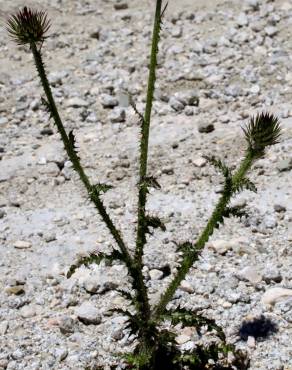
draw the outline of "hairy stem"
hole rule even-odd
[[[197,258],[198,254],[205,246],[222,216],[226,208],[230,201],[233,194],[232,190],[230,186],[237,183],[242,180],[251,166],[254,160],[253,153],[247,152],[237,172],[232,177],[231,184],[226,184],[223,193],[218,202],[205,228],[198,239],[193,246],[193,252],[185,256],[175,276],[162,296],[160,301],[154,309],[154,316],[157,320],[163,314],[168,303],[169,303],[180,284],[184,279]]]
[[[140,160],[139,183],[138,208],[138,220],[136,244],[136,258],[140,266],[142,267],[142,262],[143,248],[146,242],[146,238],[145,234],[147,226],[146,224],[145,209],[147,197],[147,186],[145,183],[145,179],[147,175],[147,165],[148,153],[149,133],[153,101],[156,77],[156,72],[158,49],[161,21],[161,16],[162,0],[156,0],[156,7],[153,32],[151,49],[150,66],[148,81],[147,97],[146,102],[145,115],[142,124],[142,133],[140,151]]]
[[[86,188],[91,199],[120,249],[124,256],[127,265],[130,269],[133,263],[129,252],[120,234],[120,233],[114,225],[105,208],[102,201],[97,194],[92,191],[93,187],[89,180],[88,176],[86,175],[73,146],[67,134],[57,109],[47,77],[42,59],[41,53],[34,42],[31,42],[30,47],[32,51],[35,63],[47,100],[49,110],[60,134],[67,154],[71,161],[75,170],[78,174],[80,179]]]

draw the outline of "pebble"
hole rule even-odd
[[[192,284],[185,280],[183,280],[180,285],[180,288],[181,290],[191,294],[195,292],[195,288]]]
[[[21,295],[25,293],[24,286],[22,285],[17,285],[13,286],[10,286],[5,288],[5,292],[8,294],[15,295]]]
[[[215,130],[214,124],[212,123],[204,122],[200,122],[198,125],[198,131],[201,133],[209,133]]]
[[[97,325],[101,323],[101,316],[98,310],[93,303],[89,301],[85,301],[80,306],[75,309],[75,313],[79,320],[86,325],[91,325],[89,324]]]
[[[269,26],[265,28],[265,32],[267,36],[271,37],[275,36],[278,32],[278,29],[276,27],[272,26]]]
[[[102,94],[100,98],[103,108],[113,108],[119,104],[118,100],[114,97],[108,94]]]
[[[126,114],[124,109],[119,107],[115,107],[112,111],[109,116],[109,118],[112,123],[120,123],[125,122],[126,118]]]
[[[216,252],[222,255],[226,253],[227,251],[232,249],[232,243],[229,242],[231,241],[227,241],[222,239],[217,239],[219,240],[214,240],[208,243],[207,246],[212,249]]]
[[[32,243],[27,241],[22,240],[18,240],[13,243],[14,248],[19,249],[28,249],[32,247]]]
[[[74,97],[70,99],[66,102],[67,107],[79,108],[88,107],[89,105],[90,104],[86,101],[82,99],[77,97]]]
[[[269,288],[263,295],[261,299],[261,302],[266,305],[271,305],[272,307],[276,303],[280,301],[286,300],[288,298],[292,296],[292,289],[290,289],[279,287],[272,287],[274,288]]]
[[[249,282],[255,285],[261,282],[262,278],[262,276],[257,270],[255,266],[247,266],[241,270],[237,275],[240,280],[248,281]]]
[[[277,165],[277,168],[279,171],[280,172],[288,171],[292,169],[292,158],[288,158],[290,159],[285,159],[280,161]]]
[[[203,157],[197,157],[198,158],[194,158],[192,161],[192,162],[196,167],[200,167],[201,168],[205,166],[207,162],[207,159]]]
[[[123,10],[128,9],[128,3],[126,2],[120,1],[122,2],[116,2],[114,5],[114,9],[117,10]]]
[[[163,272],[161,270],[155,269],[153,269],[149,271],[149,275],[151,280],[159,280],[163,278]]]

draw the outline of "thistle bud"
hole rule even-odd
[[[11,15],[7,21],[6,28],[9,34],[17,44],[22,45],[34,43],[41,43],[47,38],[46,34],[50,27],[50,21],[48,20],[46,12],[42,11],[35,11],[29,8],[25,7],[23,9],[18,11],[18,13]]]
[[[243,129],[246,139],[248,143],[248,149],[252,151],[255,154],[262,155],[266,147],[278,143],[278,140],[281,134],[281,129],[279,121],[277,117],[272,114],[266,113],[262,113],[251,118],[247,126]]]

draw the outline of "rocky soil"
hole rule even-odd
[[[233,203],[246,205],[249,215],[241,220],[231,218],[214,234],[199,261],[183,283],[171,305],[180,304],[199,309],[222,325],[230,341],[249,353],[252,370],[292,370],[292,192],[291,187],[292,149],[292,3],[288,0],[215,0],[170,0],[163,27],[160,48],[158,76],[150,144],[149,172],[158,178],[163,189],[150,192],[148,210],[162,217],[168,227],[166,232],[156,232],[149,240],[145,255],[145,277],[154,303],[171,278],[168,272],[177,266],[174,241],[194,240],[205,224],[219,195],[222,179],[202,156],[215,154],[236,167],[245,151],[241,128],[249,116],[261,110],[274,112],[280,117],[283,128],[281,142],[268,150],[265,158],[257,162],[250,176],[258,188],[258,194],[245,191]],[[95,250],[108,251],[113,242],[88,199],[64,152],[57,133],[40,101],[42,92],[27,47],[15,47],[2,28],[0,32],[0,297],[0,369],[93,369],[96,363],[106,369],[117,361],[113,354],[130,348],[132,339],[123,328],[125,317],[109,313],[110,309],[127,305],[114,288],[127,286],[126,269],[121,265],[80,268],[69,281],[64,275],[77,256]],[[129,104],[128,93],[132,96],[141,112],[144,107],[154,0],[39,0],[26,4],[47,9],[52,20],[51,36],[42,48],[54,94],[68,130],[74,129],[83,163],[93,182],[107,182],[115,187],[104,196],[106,207],[132,248],[134,243],[139,122]],[[256,330],[239,331],[243,322],[259,318],[266,317],[264,327],[271,326],[270,335],[262,339]],[[0,15],[3,20],[23,2],[18,0],[0,0]],[[185,348],[192,347],[197,337],[195,331],[181,331],[177,342]]]

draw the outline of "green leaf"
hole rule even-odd
[[[242,178],[239,182],[232,184],[232,192],[235,193],[240,192],[246,189],[252,191],[256,193],[257,191],[257,189],[255,185],[252,181],[247,178]]]
[[[182,327],[188,327],[192,326],[196,328],[199,334],[201,333],[201,327],[206,325],[209,331],[216,330],[217,335],[220,339],[225,341],[225,335],[221,327],[216,324],[215,320],[204,317],[196,312],[183,308],[179,308],[174,311],[168,311],[163,315],[164,319],[170,320],[172,325],[182,324]]]
[[[93,196],[97,196],[98,198],[101,194],[105,194],[108,191],[113,188],[113,186],[108,184],[103,183],[100,183],[93,185],[91,189],[91,195]]]
[[[232,177],[232,173],[231,171],[226,164],[219,159],[218,159],[214,156],[208,157],[210,156],[204,156],[205,159],[222,173],[225,178],[230,178]]]

